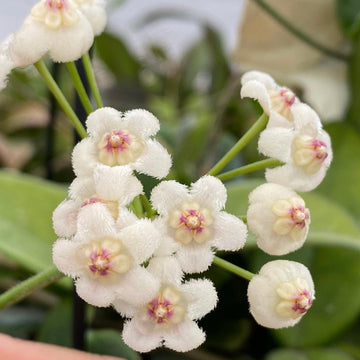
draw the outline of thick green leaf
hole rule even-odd
[[[28,270],[35,272],[42,270],[52,264],[51,255],[52,242],[56,239],[52,226],[52,213],[55,208],[66,196],[66,190],[61,186],[33,177],[11,172],[1,171],[0,174],[0,249],[1,253],[10,259],[18,263]]]
[[[318,349],[304,350],[305,351],[286,349],[282,349],[273,351],[267,356],[265,360],[352,360],[353,358],[349,355],[342,351],[338,349],[322,349]]]
[[[139,71],[141,66],[132,54],[128,50],[122,41],[117,37],[111,34],[107,33],[103,33],[97,37],[95,42],[98,55],[101,59],[107,66],[112,73],[116,76],[118,80],[124,81],[133,79],[137,79]]]
[[[100,330],[92,330],[88,331],[86,335],[87,343],[87,348],[89,352],[105,355],[110,355],[115,356],[122,357],[128,360],[141,360],[141,356],[125,344],[124,343],[121,336],[121,333],[117,331],[108,329],[104,329]]]
[[[357,0],[337,0],[337,13],[340,25],[343,30],[345,35],[354,38],[359,34],[360,30],[360,2]]]
[[[327,126],[326,129],[329,133],[332,139],[332,145],[334,153],[334,158],[330,168],[324,180],[317,190],[328,197],[335,200],[349,210],[355,218],[360,219],[360,159],[359,155],[360,151],[360,134],[354,130],[354,128],[344,123],[334,123]]]
[[[37,339],[38,341],[46,343],[55,344],[61,346],[72,347],[72,303],[68,300],[64,300],[50,311],[49,312],[46,317],[40,328]]]

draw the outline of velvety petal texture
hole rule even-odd
[[[249,228],[257,237],[257,244],[260,249],[271,255],[284,255],[301,248],[307,237],[310,224],[310,213],[301,197],[292,190],[284,186],[272,183],[267,183],[258,187],[249,194],[249,205],[247,215],[247,221]]]
[[[212,262],[214,254],[213,249],[234,251],[244,247],[247,235],[247,229],[244,223],[238,218],[223,211],[225,205],[227,194],[225,186],[215,177],[206,175],[202,177],[188,188],[184,185],[173,181],[164,181],[154,188],[151,195],[151,203],[160,215],[157,222],[163,236],[162,246],[168,249],[167,243],[177,244],[175,255],[185,273],[196,273],[206,271]]]
[[[258,323],[263,326],[276,329],[292,326],[299,322],[302,317],[310,307],[315,297],[315,293],[313,281],[309,270],[303,265],[296,262],[284,260],[276,260],[267,263],[261,268],[259,274],[254,276],[249,282],[248,291],[248,298],[250,306],[250,312]]]

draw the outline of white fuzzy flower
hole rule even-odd
[[[80,10],[86,17],[92,26],[95,35],[99,35],[104,29],[106,25],[107,19],[107,15],[105,10],[106,2],[105,0],[72,0],[78,4]]]
[[[98,165],[95,169],[93,176],[84,178],[76,178],[71,185],[69,193],[70,199],[64,201],[58,205],[53,214],[53,226],[56,234],[61,237],[70,237],[75,234],[77,226],[77,215],[82,207],[99,202],[105,204],[115,220],[117,220],[121,207],[127,206],[135,197],[142,193],[142,186],[140,182],[136,177],[132,175],[132,170],[127,166],[118,167],[113,169],[103,165]]]
[[[189,190],[186,186],[174,181],[166,181],[161,183],[152,191],[151,198],[152,205],[158,212],[160,216],[158,221],[163,223],[158,229],[163,232],[166,240],[177,245],[176,255],[185,273],[192,273],[205,271],[212,264],[213,256],[212,247],[221,250],[229,250],[234,251],[240,249],[245,244],[247,233],[246,227],[242,221],[236,217],[223,211],[227,196],[226,189],[221,181],[211,176],[204,176],[191,186]]]
[[[271,255],[284,255],[300,248],[305,241],[308,233],[310,222],[310,212],[305,206],[304,200],[293,191],[281,185],[271,183],[267,183],[258,187],[249,194],[249,205],[247,215],[247,222],[250,230],[257,235],[257,244],[259,248]]]
[[[302,317],[311,306],[315,296],[314,284],[309,270],[303,265],[296,262],[284,260],[278,260],[269,262],[262,267],[258,275],[256,275],[250,280],[248,288],[248,298],[250,306],[250,312],[258,323],[263,326],[276,329],[292,326],[299,322]]]
[[[299,104],[294,106],[293,113],[295,118],[304,119],[301,121],[295,121],[295,128],[273,127],[265,129],[260,135],[258,146],[260,152],[267,156],[275,158],[286,164],[272,169],[266,169],[266,181],[280,184],[291,188],[298,191],[310,191],[319,185],[325,176],[332,159],[331,141],[329,135],[319,126],[318,117],[314,111],[305,104]]]
[[[265,73],[257,71],[249,71],[243,75],[241,81],[242,85],[241,92],[241,98],[249,97],[257,100],[265,112],[269,117],[268,127],[276,126],[293,127],[293,118],[292,109],[295,104],[299,103],[298,99],[292,91],[288,88],[279,86],[271,76]]]
[[[55,62],[64,62],[75,61],[88,51],[92,44],[94,39],[94,33],[91,25],[85,16],[79,9],[77,4],[72,0],[41,0],[32,8],[30,14],[26,19],[18,31],[14,33],[14,38],[10,45],[10,52],[12,60],[19,66],[24,67],[34,63],[41,59],[47,52]]]
[[[157,294],[150,300],[138,306],[132,306],[123,302],[114,302],[115,308],[125,316],[132,319],[125,323],[123,331],[123,339],[127,345],[140,352],[148,352],[162,345],[176,351],[183,352],[189,351],[201,345],[205,340],[205,334],[195,322],[216,307],[217,299],[216,291],[211,281],[205,279],[191,280],[181,284],[180,269],[175,259],[171,257],[164,257],[160,259],[156,258],[150,261],[149,271],[161,281],[161,287]],[[175,276],[165,269],[177,269]],[[152,263],[155,259],[156,264]]]
[[[171,160],[170,156],[163,146],[158,142],[150,138],[158,132],[160,126],[157,118],[148,111],[140,109],[129,111],[123,114],[113,108],[106,107],[97,110],[90,114],[86,123],[89,136],[76,145],[73,152],[73,164],[74,170],[77,176],[90,176],[96,164],[102,164],[113,167],[128,165],[135,171],[159,178],[165,177],[168,173],[171,166]]]
[[[9,50],[9,46],[10,44],[13,40],[13,35],[9,35],[5,40],[0,43],[0,91],[4,89],[7,85],[8,79],[8,77],[12,69],[13,69],[17,66],[14,62],[10,55]]]
[[[120,230],[118,229],[112,216],[103,204],[97,203],[90,206],[86,206],[78,214],[76,234],[72,240],[58,239],[53,245],[53,261],[59,270],[75,279],[76,289],[79,296],[89,303],[96,306],[108,306],[116,298],[135,305],[151,300],[159,288],[159,281],[140,265],[152,256],[158,244],[159,234],[149,219],[134,220],[134,218],[125,216]]]

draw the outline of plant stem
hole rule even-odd
[[[88,115],[89,114],[93,111],[93,109],[92,105],[85,88],[82,82],[81,78],[74,62],[67,62],[66,65],[71,77],[82,104]]]
[[[81,137],[83,138],[87,136],[86,130],[85,129],[69,103],[66,99],[63,93],[53,78],[42,59],[34,64],[34,65],[50,90],[69,119]]]
[[[223,181],[233,178],[237,176],[256,171],[269,167],[271,167],[283,165],[283,163],[276,159],[271,158],[259,161],[246,165],[221,174],[216,177],[220,180]]]
[[[227,270],[247,280],[251,280],[252,278],[255,274],[252,273],[233,264],[223,259],[216,256],[215,255],[213,262],[214,264]]]
[[[313,39],[298,28],[293,25],[293,24],[280,14],[272,7],[268,4],[262,0],[252,0],[271,16],[280,24],[290,32],[305,43],[328,56],[335,58],[342,61],[348,61],[348,56],[337,51],[329,48]]]
[[[218,161],[208,173],[210,175],[215,175],[219,173],[232,159],[235,156],[256,136],[260,131],[264,129],[268,121],[268,117],[264,112],[259,118],[252,126],[238,141],[222,158]]]
[[[8,307],[13,304],[18,302],[27,296],[36,291],[41,289],[65,276],[57,270],[58,269],[53,266],[31,277],[17,285],[13,287],[4,293],[0,295],[0,310],[4,309]]]
[[[150,218],[152,218],[156,213],[156,212],[152,207],[150,202],[146,196],[142,194],[141,193],[140,198],[141,202],[144,209],[147,217]]]
[[[84,65],[85,71],[87,76],[91,91],[93,95],[98,108],[100,108],[104,106],[96,80],[93,70],[90,57],[88,53],[87,53],[82,56],[82,60]]]

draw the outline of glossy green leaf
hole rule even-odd
[[[33,177],[16,173],[1,171],[0,176],[0,252],[5,256],[21,265],[28,270],[35,272],[42,270],[52,264],[51,253],[52,244],[56,237],[52,228],[52,213],[55,208],[66,196],[66,191],[64,187]]]
[[[55,344],[60,346],[71,347],[72,345],[72,304],[70,300],[64,300],[54,308],[50,310],[42,324],[39,331],[37,338],[38,341],[46,343]]]
[[[337,0],[336,4],[337,6],[337,13],[340,25],[345,35],[354,38],[359,34],[360,30],[360,2],[357,0]]]
[[[97,54],[100,58],[107,66],[112,73],[116,76],[118,80],[124,81],[131,79],[137,79],[138,73],[140,69],[140,65],[133,55],[129,51],[121,40],[121,39],[111,34],[105,32],[96,38],[95,44],[96,46]]]
[[[141,356],[136,352],[127,346],[122,340],[121,333],[115,330],[105,329],[100,330],[91,330],[86,333],[87,347],[88,351],[94,353],[105,355],[109,355],[113,356],[122,357],[128,360],[141,360]]]
[[[360,134],[354,130],[354,128],[344,123],[334,123],[327,126],[326,129],[329,133],[332,139],[332,145],[334,154],[334,158],[330,168],[324,180],[317,190],[326,196],[336,201],[344,206],[352,213],[355,218],[360,219],[360,157]]]

